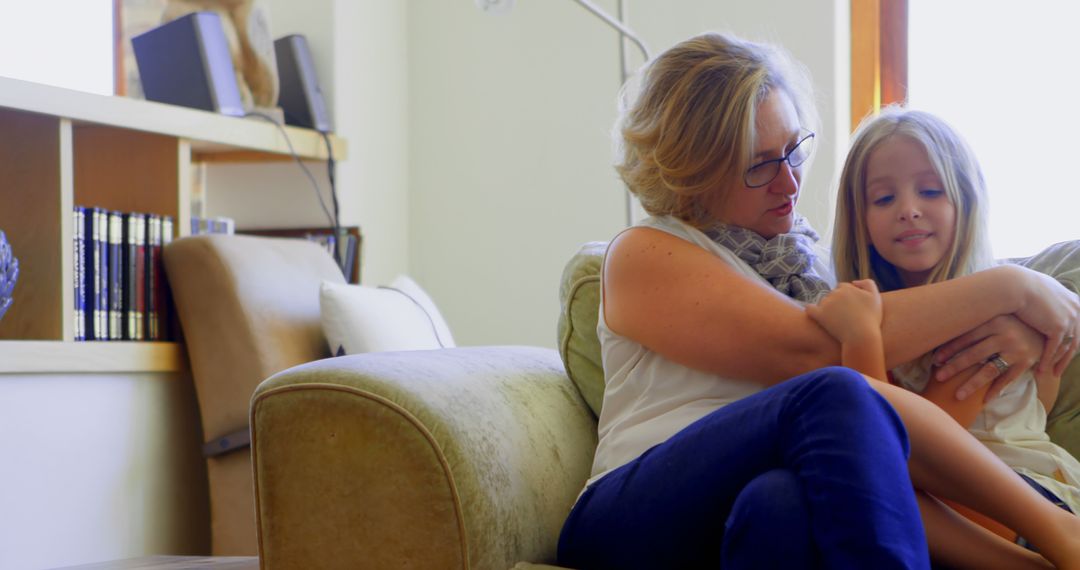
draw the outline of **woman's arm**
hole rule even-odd
[[[957,397],[962,400],[966,397],[960,393],[969,393],[993,381],[993,385],[985,396],[986,401],[992,400],[1010,383],[1031,369],[1045,351],[1046,337],[1012,315],[998,316],[938,348],[935,352],[934,364],[941,367],[935,371],[934,378],[939,381],[949,380],[956,373],[981,363],[982,367],[976,374],[968,375],[969,379],[959,390]],[[1065,343],[1066,349],[1057,358],[1065,358],[1065,362],[1054,362],[1052,368],[1043,372],[1035,371],[1038,378],[1044,375],[1050,378],[1058,376],[1073,356]],[[1010,365],[1003,371],[999,370],[990,360],[997,355]],[[1056,389],[1047,386],[1047,390],[1040,389],[1040,398],[1045,391],[1052,402]]]
[[[833,338],[807,318],[801,304],[744,275],[708,251],[666,232],[649,228],[633,228],[620,234],[612,243],[603,268],[605,319],[611,329],[687,366],[725,376],[772,384],[813,369],[839,363],[840,347]],[[908,361],[961,334],[996,315],[1027,311],[1036,328],[1055,329],[1061,337],[1068,326],[1075,327],[1080,301],[1068,317],[1050,307],[1029,302],[1033,289],[1020,275],[1008,277],[1003,274],[1024,271],[1014,267],[999,267],[947,282],[883,294],[884,317],[882,327],[888,365]]]
[[[727,377],[744,379],[764,384],[773,384],[805,372],[839,362],[839,345],[834,339],[807,317],[800,304],[758,281],[744,275],[709,251],[666,232],[649,228],[632,228],[618,235],[610,246],[603,267],[604,318],[609,328],[682,365]]]

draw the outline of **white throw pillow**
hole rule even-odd
[[[437,336],[439,342],[443,348],[450,348],[456,346],[448,325],[432,299],[428,295],[415,281],[405,275],[399,275],[390,284],[388,288],[399,291],[413,300],[423,309],[429,318]]]
[[[323,282],[320,291],[320,307],[323,329],[332,355],[353,354],[369,352],[436,349],[455,346],[448,327],[432,301],[417,284],[406,276],[399,276],[386,288]]]

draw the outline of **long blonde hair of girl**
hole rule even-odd
[[[927,283],[940,282],[990,267],[993,263],[987,228],[988,202],[985,179],[976,157],[962,137],[943,120],[929,113],[894,106],[883,109],[878,115],[865,119],[858,128],[842,171],[839,187],[832,249],[837,278],[839,282],[861,279],[875,279],[882,291],[901,289],[904,285],[895,267],[881,257],[871,243],[866,222],[867,201],[866,196],[867,165],[871,154],[883,141],[895,136],[907,136],[924,147],[949,201],[957,208],[952,247],[931,271]]]

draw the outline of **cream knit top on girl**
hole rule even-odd
[[[590,484],[610,471],[631,461],[650,448],[666,440],[697,420],[726,405],[765,389],[762,385],[747,381],[724,378],[717,375],[692,369],[670,360],[629,339],[609,330],[604,317],[603,286],[601,296],[597,331],[600,343],[605,382],[603,404],[598,427],[599,441],[594,460]],[[719,245],[699,230],[673,217],[650,217],[638,223],[636,227],[649,227],[663,231],[690,242],[714,254],[739,272],[769,288],[771,284],[730,250]],[[819,249],[812,268],[833,285],[832,271],[824,260],[828,260],[828,253]]]
[[[1031,478],[1062,500],[1075,513],[1080,513],[1080,462],[1064,449],[1050,441],[1046,432],[1047,412],[1038,397],[1036,382],[1032,372],[1026,372],[1002,391],[998,397],[988,402],[969,429],[972,434],[1013,470]],[[892,372],[894,378],[902,387],[920,394],[929,381],[931,354],[921,359],[895,368]]]

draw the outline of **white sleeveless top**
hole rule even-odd
[[[655,445],[664,441],[702,417],[728,404],[762,390],[763,386],[749,381],[726,378],[693,369],[667,359],[636,342],[611,331],[604,320],[603,286],[601,296],[597,331],[600,343],[605,382],[604,398],[598,426],[599,441],[594,460],[590,484],[608,472],[627,463]],[[741,273],[761,283],[763,287],[773,287],[731,251],[717,244],[697,229],[672,216],[646,218],[635,226],[661,230],[692,243],[712,253]],[[819,249],[813,268],[834,285],[833,272],[826,262],[829,254]]]
[[[1038,397],[1037,385],[1034,377],[1029,371],[1004,389],[998,397],[988,403],[969,429],[972,434],[1012,469],[1031,478],[1065,502],[1074,513],[1080,513],[1080,462],[1064,449],[1052,442],[1046,432],[1047,412]],[[926,356],[920,360],[897,367],[892,371],[894,379],[907,389],[921,394],[930,379],[930,357]]]

